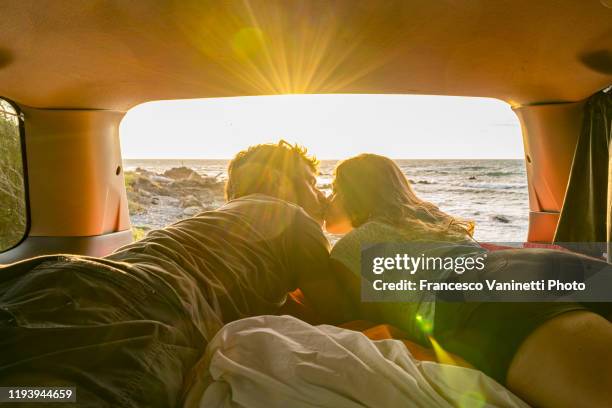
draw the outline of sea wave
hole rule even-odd
[[[526,183],[461,183],[456,186],[463,188],[473,190],[510,190],[517,189],[523,190],[527,187]]]
[[[488,168],[489,167],[481,166],[459,166],[458,169],[463,170],[483,170]]]
[[[409,179],[409,181],[412,185],[413,184],[430,185],[437,184],[436,182],[429,180],[419,180]]]
[[[502,171],[490,171],[492,172],[488,172],[484,173],[484,176],[496,177],[503,176],[507,176],[520,175],[520,174],[516,172]]]

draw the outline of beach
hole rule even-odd
[[[396,161],[420,197],[433,203],[449,214],[476,222],[475,237],[478,241],[505,243],[522,242],[526,240],[528,224],[528,194],[524,160],[418,160],[398,159]],[[224,184],[227,177],[226,171],[228,160],[190,160],[126,159],[123,164],[132,225],[137,239],[141,237],[149,230],[162,227],[200,212],[217,208],[224,203]],[[329,195],[336,160],[322,160],[317,181],[318,187]],[[333,242],[338,237],[329,236]]]

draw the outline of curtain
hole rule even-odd
[[[595,248],[600,248],[599,256],[606,250],[606,242],[610,242],[612,227],[611,213],[612,207],[612,166],[610,153],[612,133],[612,92],[601,91],[590,97],[585,106],[584,121],[575,151],[567,189],[554,240],[558,243],[600,243],[601,245],[585,245],[591,250],[583,251],[592,253]],[[571,249],[580,249],[575,247]]]

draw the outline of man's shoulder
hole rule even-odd
[[[290,207],[301,208],[294,204],[275,197],[264,194],[259,193],[255,193],[230,200],[225,205],[221,207],[222,209],[228,206],[275,206]]]
[[[244,219],[248,219],[252,223],[259,225],[261,227],[286,229],[288,225],[300,229],[321,229],[317,222],[311,217],[298,205],[270,196],[262,194],[253,194],[242,197],[230,201],[220,208],[218,211],[227,212]]]
[[[263,194],[253,194],[231,200],[218,210],[225,211],[260,211],[264,212],[271,211],[282,212],[286,214],[290,213],[308,217],[310,218],[304,210],[299,206],[293,203],[271,196]]]

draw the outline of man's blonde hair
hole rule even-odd
[[[251,194],[264,192],[269,193],[270,188],[264,175],[271,170],[277,171],[293,180],[303,174],[301,165],[305,164],[316,173],[318,169],[319,161],[313,156],[309,156],[305,147],[295,144],[291,144],[281,139],[278,143],[270,143],[251,146],[247,149],[239,152],[231,161],[228,166],[228,178],[225,188],[225,196],[227,201]]]

